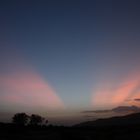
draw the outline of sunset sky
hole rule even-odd
[[[105,0],[45,0],[47,1],[39,0],[1,0],[0,3],[0,113],[9,113],[22,112],[42,114],[53,118],[62,117],[61,119],[66,116],[70,119],[74,116],[78,116],[78,113],[84,110],[110,109],[122,105],[140,105],[140,19],[140,2],[133,0]]]

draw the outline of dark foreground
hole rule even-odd
[[[129,140],[133,139],[136,140],[140,140],[140,125],[136,125],[112,126],[84,127],[67,127],[47,126],[35,126],[37,127],[29,126],[16,126],[12,124],[0,124],[0,140],[125,140],[125,139]]]
[[[128,115],[125,116],[115,117],[104,119],[99,119],[94,121],[84,122],[76,125],[72,127],[54,126],[45,126],[32,125],[24,126],[12,124],[8,124],[0,123],[0,140],[140,140],[140,113],[137,113]]]

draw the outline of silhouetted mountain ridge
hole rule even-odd
[[[76,125],[77,126],[83,127],[87,127],[90,126],[88,127],[95,126],[113,126],[124,125],[139,124],[140,124],[140,113],[133,113],[135,114],[130,114],[125,116],[113,117],[104,119],[100,119],[93,121],[84,122]]]

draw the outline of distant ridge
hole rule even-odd
[[[140,124],[140,113],[133,113],[135,114],[130,114],[125,116],[117,117],[113,117],[104,119],[100,119],[93,121],[84,122],[76,125],[74,126],[81,127],[87,127],[102,126],[112,126],[116,125],[114,126],[127,125],[136,124]]]

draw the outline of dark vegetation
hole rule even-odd
[[[13,118],[13,123],[0,123],[0,139],[3,140],[32,140],[30,139],[37,140],[132,140],[130,139],[139,140],[140,138],[140,113],[137,113],[121,117],[114,117],[107,119],[99,119],[99,120],[82,123],[71,127],[58,126],[48,125],[42,122],[46,122],[45,119],[38,115],[33,115],[29,116],[24,113],[18,113],[20,114],[16,114]]]
[[[13,123],[20,126],[30,125],[34,126],[39,125],[41,125],[45,119],[46,118],[44,118],[39,115],[33,114],[30,116],[24,113],[18,113],[14,115],[12,119]],[[45,123],[49,122],[47,120],[46,119]]]

